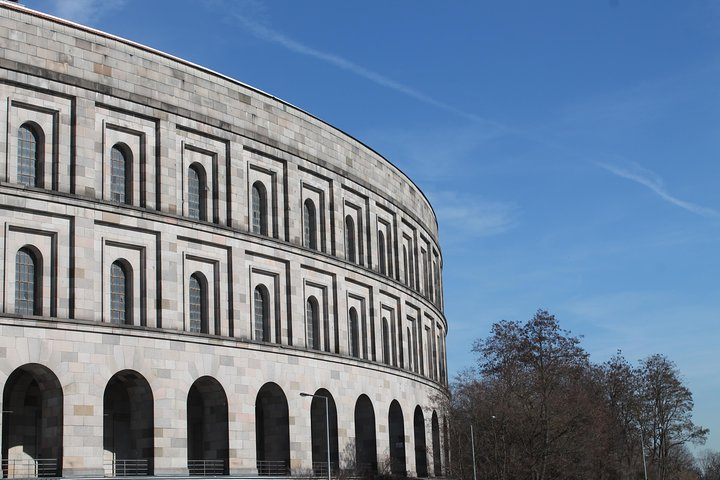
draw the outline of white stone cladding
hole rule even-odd
[[[375,415],[376,461],[382,466],[390,451],[388,411],[393,400],[402,407],[406,472],[417,476],[415,412],[422,411],[428,477],[445,471],[444,437],[433,431],[433,415],[444,433],[443,399],[447,397],[446,334],[441,277],[442,262],[435,215],[425,196],[402,172],[367,146],[309,114],[244,84],[140,45],[8,3],[0,2],[0,271],[0,383],[4,402],[12,400],[16,372],[46,372],[55,376],[61,389],[61,475],[70,477],[104,475],[108,459],[105,430],[108,384],[117,373],[131,370],[146,381],[152,396],[152,458],[154,475],[188,475],[188,394],[196,381],[207,376],[217,381],[227,397],[228,473],[232,475],[257,475],[256,403],[261,387],[274,382],[287,399],[291,473],[312,470],[310,400],[298,394],[327,389],[336,405],[340,468],[348,468],[356,432],[354,410],[361,395],[369,397]],[[17,253],[29,248],[38,262],[34,314],[18,314]],[[31,187],[18,181],[19,131],[25,125],[37,133],[37,178]],[[127,325],[112,324],[112,267],[120,261],[128,271]],[[191,274],[203,278],[204,333],[191,332]],[[126,152],[126,201],[113,200],[113,148]],[[191,218],[189,167],[204,171],[200,219]],[[266,231],[253,234],[252,188],[259,182],[264,189]],[[260,285],[266,293],[267,338],[257,338],[254,292]],[[317,299],[319,348],[308,342],[307,300]],[[303,204],[309,200],[314,206],[314,248],[307,247]],[[353,351],[350,311],[357,313],[357,351]],[[3,439],[3,460],[14,459],[13,442]],[[10,429],[20,429],[12,411],[1,416]]]

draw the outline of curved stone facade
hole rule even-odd
[[[331,468],[441,476],[445,465],[444,419],[438,406],[447,394],[445,340],[448,326],[443,311],[440,252],[435,215],[423,193],[398,169],[362,143],[297,108],[236,81],[149,48],[0,1],[0,198],[2,294],[0,298],[0,384],[2,391],[2,457],[5,476],[185,475],[189,474],[278,475],[327,472],[326,409],[329,417]]]

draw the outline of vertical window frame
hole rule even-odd
[[[355,307],[350,307],[348,315],[349,349],[349,353],[351,357],[360,358],[361,353],[360,351],[359,324],[359,316]]]
[[[386,245],[384,232],[380,229],[378,231],[378,250],[379,256],[378,260],[379,264],[379,270],[382,275],[386,275],[387,273]]]
[[[17,183],[29,187],[44,188],[44,134],[41,127],[33,122],[25,122],[18,128],[17,135]]]
[[[304,200],[303,205],[303,245],[307,248],[315,250],[318,250],[318,239],[317,216],[317,210],[313,201],[309,198]]]
[[[251,232],[257,234],[267,236],[269,235],[268,200],[267,190],[262,181],[257,181],[252,184],[251,191]]]
[[[391,365],[391,344],[389,323],[387,318],[384,315],[382,318],[382,330],[383,352],[383,362],[387,365]]]
[[[269,293],[267,289],[264,285],[260,284],[254,288],[253,297],[253,333],[255,341],[266,342],[270,342],[271,338],[269,312]]]
[[[195,272],[190,277],[188,287],[188,327],[190,332],[209,334],[209,316],[208,293],[208,285],[207,280],[201,272]]]
[[[110,156],[110,198],[112,201],[128,205],[133,205],[133,170],[132,165],[133,161],[133,157],[131,149],[123,143],[117,143],[111,147]]]
[[[31,246],[27,245],[18,250],[15,257],[15,313],[21,315],[42,315],[42,274],[43,266],[42,257],[39,252]]]
[[[346,215],[344,223],[345,225],[345,247],[346,261],[353,263],[357,263],[357,246],[356,235],[355,222],[352,215]]]
[[[205,170],[201,164],[197,162],[193,162],[188,168],[187,187],[188,185],[188,216],[193,219],[203,221],[207,221],[207,176]]]
[[[309,296],[306,302],[306,328],[307,348],[315,350],[321,350],[320,320],[319,315],[319,304],[317,300],[314,296]]]
[[[122,259],[118,259],[113,262],[110,267],[110,323],[118,325],[133,325],[133,295],[132,268],[126,260]],[[118,274],[122,273],[122,277]]]

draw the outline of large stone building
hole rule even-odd
[[[372,149],[302,110],[244,84],[150,48],[0,0],[0,278],[0,388],[2,392],[2,467],[4,476],[75,476],[224,474],[228,475],[325,473],[328,452],[333,468],[440,476],[446,464],[444,419],[439,406],[447,396],[446,335],[436,217],[425,196],[409,178]],[[326,400],[330,438],[326,441]]]

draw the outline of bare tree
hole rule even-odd
[[[445,409],[450,429],[449,441],[452,454],[448,475],[463,480],[472,479],[474,458],[478,478],[501,480],[586,480],[634,480],[642,478],[643,459],[647,456],[652,480],[698,479],[700,474],[693,457],[685,447],[688,442],[703,442],[708,430],[691,423],[692,395],[682,382],[676,367],[664,356],[654,355],[642,361],[639,367],[631,366],[620,352],[603,365],[591,364],[577,337],[562,329],[554,316],[540,309],[528,323],[504,321],[494,324],[488,337],[475,342],[473,350],[478,356],[477,366],[462,372],[453,382],[451,400]],[[641,438],[647,448],[647,454],[641,449]]]
[[[629,364],[619,350],[611,359],[598,367],[598,378],[608,410],[610,423],[608,427],[610,438],[608,465],[614,472],[614,477],[622,480],[636,478],[643,468],[643,456],[641,436],[642,432],[640,420],[642,405],[640,396],[641,380],[641,373],[639,369]]]
[[[579,345],[579,339],[562,329],[554,316],[543,310],[538,310],[531,320],[526,323],[503,321],[494,325],[487,340],[476,342],[473,349],[481,356],[479,367],[487,388],[492,389],[493,409],[491,428],[495,454],[493,460],[497,478],[516,477],[543,480],[550,478],[570,478],[570,472],[586,468],[587,452],[595,447],[588,441],[586,435],[594,429],[593,417],[597,412],[596,394],[590,374],[588,355]]]
[[[692,411],[694,404],[691,391],[683,384],[677,366],[664,355],[656,354],[643,360],[641,366],[642,383],[641,392],[643,404],[642,421],[649,439],[648,445],[651,450],[657,480],[674,479],[677,472],[673,469],[673,454],[681,447],[689,443],[703,444],[709,430],[694,424],[692,420]]]
[[[698,462],[702,480],[720,480],[720,452],[714,451],[705,451],[700,457]]]

